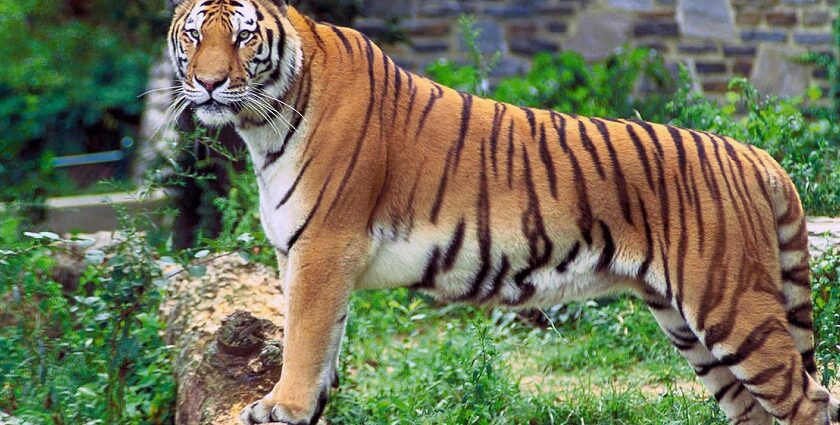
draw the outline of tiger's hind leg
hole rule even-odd
[[[762,270],[763,266],[754,263],[750,265],[745,257],[737,280],[723,282],[720,288],[734,290],[725,297],[728,301],[706,309],[706,325],[701,332],[697,332],[696,323],[692,323],[692,327],[716,359],[709,367],[726,366],[730,371],[767,411],[784,424],[799,425],[829,425],[829,394],[808,373],[794,339],[789,330],[782,298],[779,293],[772,290],[775,286],[766,284],[774,274]],[[703,311],[703,305],[683,305],[686,310]],[[694,304],[687,300],[685,304]]]
[[[678,349],[694,369],[698,377],[713,395],[726,415],[733,424],[743,424],[772,425],[774,418],[758,402],[755,398],[740,382],[727,367],[719,367],[717,360],[699,340],[678,311],[669,304],[663,297],[655,296],[647,296],[646,301],[652,313],[672,344]]]

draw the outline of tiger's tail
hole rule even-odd
[[[782,289],[789,330],[794,339],[807,373],[818,383],[813,324],[813,306],[811,294],[808,235],[804,211],[795,187],[789,178],[783,178],[778,183],[773,206],[776,220],[776,227],[779,245],[779,258],[781,267]],[[829,414],[832,421],[840,424],[840,400],[831,396]]]

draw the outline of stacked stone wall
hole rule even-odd
[[[502,59],[493,76],[501,77],[525,73],[534,54],[544,51],[576,50],[590,60],[601,59],[625,45],[651,47],[661,52],[672,67],[679,63],[687,64],[706,93],[719,94],[726,91],[728,81],[735,76],[747,76],[764,92],[786,95],[801,95],[810,84],[827,87],[825,72],[802,64],[796,59],[807,51],[832,52],[832,23],[836,18],[836,0],[451,0],[365,0],[363,16],[356,19],[354,26],[374,37],[381,37],[394,31],[405,36],[406,41],[386,44],[386,50],[404,67],[421,72],[431,61],[441,58],[464,60],[465,47],[458,30],[458,17],[463,14],[474,15],[480,32],[479,45],[484,52],[502,52]]]

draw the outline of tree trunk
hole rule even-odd
[[[276,271],[262,265],[245,263],[238,255],[233,254],[211,260],[203,277],[194,277],[185,271],[173,278],[171,295],[162,308],[162,313],[168,325],[166,336],[167,343],[175,347],[174,371],[178,387],[175,425],[238,424],[237,414],[246,405],[259,399],[269,392],[280,376],[282,364],[282,323],[283,299]]]

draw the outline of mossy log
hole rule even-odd
[[[162,314],[168,325],[165,340],[175,348],[174,372],[177,383],[176,425],[238,425],[238,413],[243,407],[268,393],[280,376],[282,365],[282,323],[283,299],[276,271],[259,264],[247,264],[236,254],[209,261],[205,275],[196,278],[185,271],[172,278],[172,293],[164,304]]]

